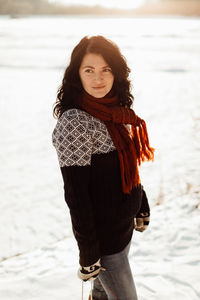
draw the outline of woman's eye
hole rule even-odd
[[[113,71],[109,68],[104,69],[104,72],[111,72]]]
[[[85,72],[88,73],[92,73],[92,70],[90,69],[86,69]]]

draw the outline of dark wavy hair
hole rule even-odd
[[[86,54],[91,53],[100,54],[104,59],[110,67],[114,76],[114,80],[112,89],[116,95],[118,95],[120,105],[129,107],[132,105],[134,98],[130,91],[131,87],[130,79],[128,79],[130,71],[129,67],[127,65],[125,57],[121,53],[118,47],[115,43],[108,39],[102,36],[93,36],[91,37],[85,36],[75,47],[72,52],[71,57],[70,63],[66,69],[64,75],[62,83],[58,89],[56,102],[54,104],[53,113],[54,117],[59,118],[65,110],[74,107],[74,103],[73,102],[76,97],[78,97],[83,90],[83,87],[79,75],[79,69],[82,62],[83,58]]]

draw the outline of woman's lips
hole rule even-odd
[[[100,86],[96,87],[93,87],[93,89],[98,89],[96,90],[104,88],[106,86]]]

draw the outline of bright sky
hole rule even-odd
[[[85,1],[77,0],[49,0],[49,2],[60,3],[70,5],[74,4],[91,5],[101,5],[107,7],[123,8],[126,9],[135,8],[141,6],[147,0],[83,0]]]

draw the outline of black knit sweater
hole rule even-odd
[[[71,217],[73,232],[78,244],[80,256],[79,260],[80,266],[88,266],[94,263],[102,256],[116,253],[122,250],[128,243],[132,237],[134,226],[134,217],[141,212],[149,212],[149,207],[146,195],[141,185],[133,189],[129,195],[123,193],[121,182],[120,166],[117,151],[108,132],[104,122],[79,109],[73,108],[64,112],[58,121],[52,135],[53,144],[57,151],[59,163],[64,183],[65,200],[69,208]]]

